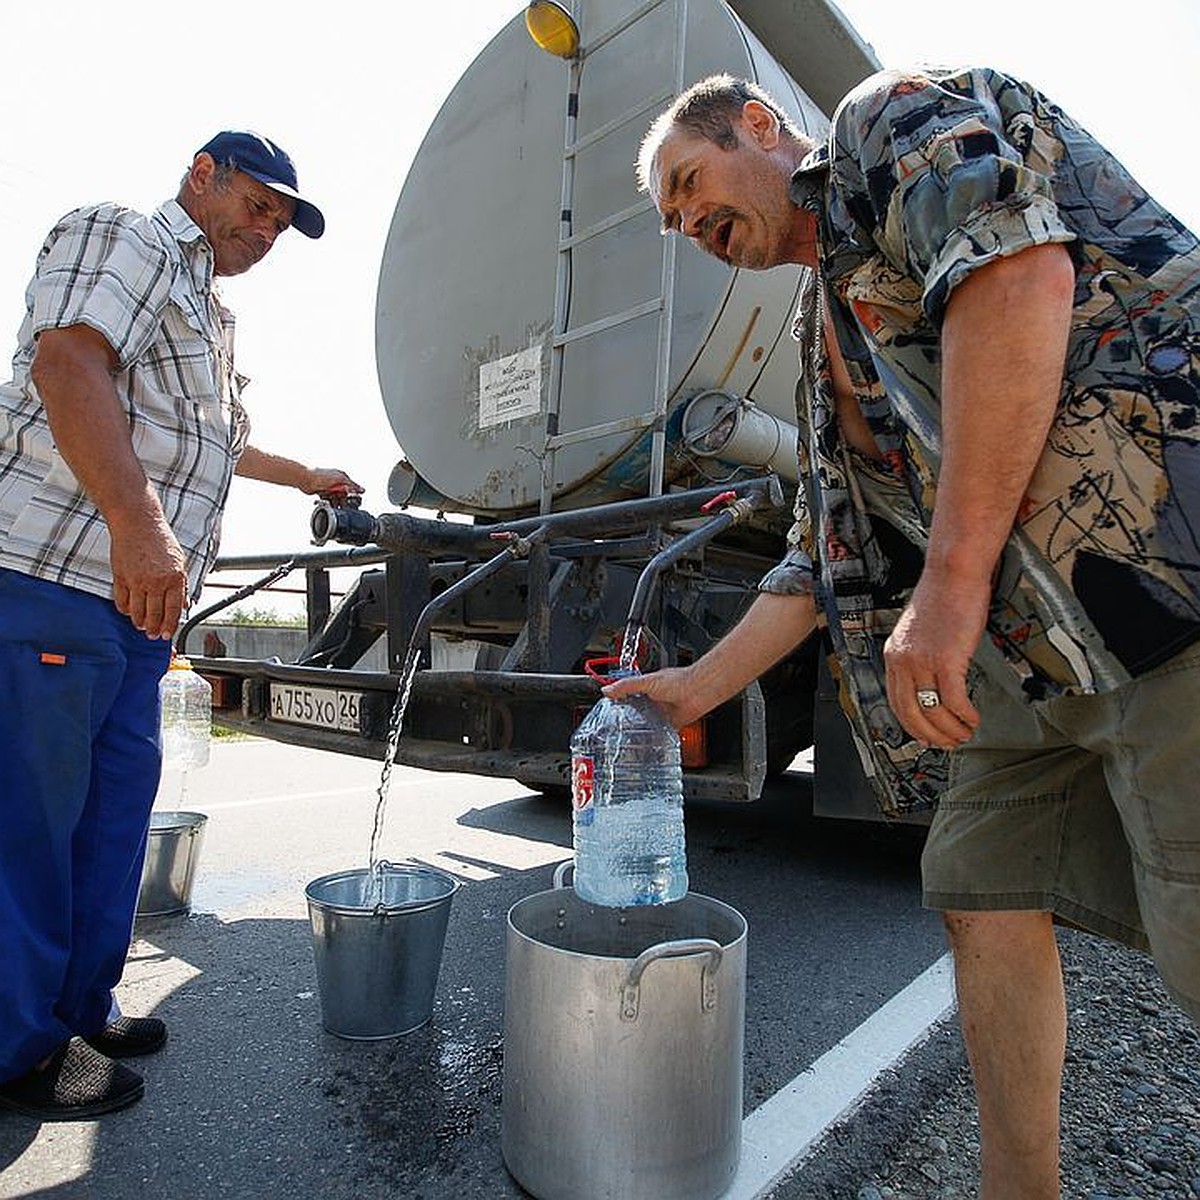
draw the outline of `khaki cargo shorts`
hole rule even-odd
[[[1166,985],[1192,1017],[1200,1022],[1200,647],[1199,643],[1134,681],[1106,694],[1027,702],[1005,675],[1005,669],[979,671],[971,692],[983,720],[973,740],[952,757],[949,788],[933,819],[922,863],[925,905],[938,910],[1037,910],[1133,947],[1151,950]]]

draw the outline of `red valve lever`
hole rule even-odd
[[[730,502],[736,499],[736,491],[730,490],[719,494],[701,506],[701,511],[707,513],[717,506]]]

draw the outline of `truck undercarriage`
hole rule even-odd
[[[783,500],[778,481],[770,476],[729,489],[709,488],[494,525],[465,525],[396,513],[373,518],[363,512],[318,510],[313,523],[326,536],[373,542],[359,549],[316,551],[285,560],[286,568],[307,573],[309,642],[295,663],[190,656],[213,684],[217,719],[230,727],[294,743],[369,757],[382,757],[393,705],[410,652],[421,656],[397,761],[413,766],[515,778],[537,789],[566,788],[570,776],[568,744],[574,727],[598,697],[598,684],[582,670],[587,659],[615,656],[631,623],[642,630],[642,668],[693,662],[742,615],[769,560],[756,551],[752,518],[770,517]],[[687,795],[715,799],[755,800],[767,775],[783,770],[811,741],[819,654],[815,643],[807,645],[705,720],[684,775]],[[330,568],[353,565],[366,567],[335,609],[328,603]],[[357,665],[380,637],[386,640],[388,671],[367,671]],[[196,624],[253,590],[245,589],[190,619],[177,642],[182,653]],[[266,578],[278,578],[277,557],[226,559],[223,568],[277,567]],[[715,500],[721,506],[714,516],[701,511]]]

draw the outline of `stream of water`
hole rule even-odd
[[[420,649],[410,649],[401,676],[401,681],[390,718],[385,754],[378,790],[369,852],[368,871],[364,902],[371,906],[383,902],[383,871],[378,852],[385,819],[391,776],[403,730],[403,724],[420,658]]]
[[[364,905],[372,907],[384,901],[383,863],[378,855],[385,820],[391,776],[403,730],[404,721],[420,659],[420,650],[410,648],[403,668],[400,684],[390,718],[385,753],[378,790],[369,853],[368,870],[363,899]],[[644,626],[638,622],[630,622],[624,631],[619,660],[619,669],[626,672],[635,672]]]
[[[644,626],[640,623],[635,621],[630,621],[624,631],[618,663],[618,671],[625,673],[638,673],[638,655]]]

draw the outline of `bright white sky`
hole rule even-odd
[[[78,204],[107,198],[146,210],[172,194],[195,149],[221,128],[249,126],[280,140],[297,162],[302,190],[324,209],[329,230],[317,243],[289,232],[259,267],[224,284],[224,296],[239,318],[238,366],[255,381],[246,396],[258,446],[302,460],[346,469],[367,488],[366,507],[385,510],[387,476],[399,453],[379,397],[373,357],[375,288],[386,233],[409,164],[441,103],[476,54],[522,8],[520,0],[436,0],[426,8],[440,15],[420,26],[412,0],[383,6],[361,0],[283,5],[219,0],[196,6],[139,0],[109,6],[89,0],[59,0],[52,4],[7,4],[0,18],[0,43],[5,49],[0,94],[5,129],[0,144],[0,331],[7,361],[23,311],[23,294],[40,241],[58,216]],[[959,0],[842,0],[840,6],[886,66],[918,61],[986,61],[1019,73],[1041,87],[1114,150],[1152,193],[1191,227],[1200,231],[1200,174],[1194,158],[1197,73],[1200,69],[1200,5],[1194,0],[1043,0],[1042,4],[972,5]],[[305,548],[311,502],[295,492],[237,479],[227,511],[223,552],[233,554]],[[483,191],[480,210],[503,237],[503,213],[487,213]]]

